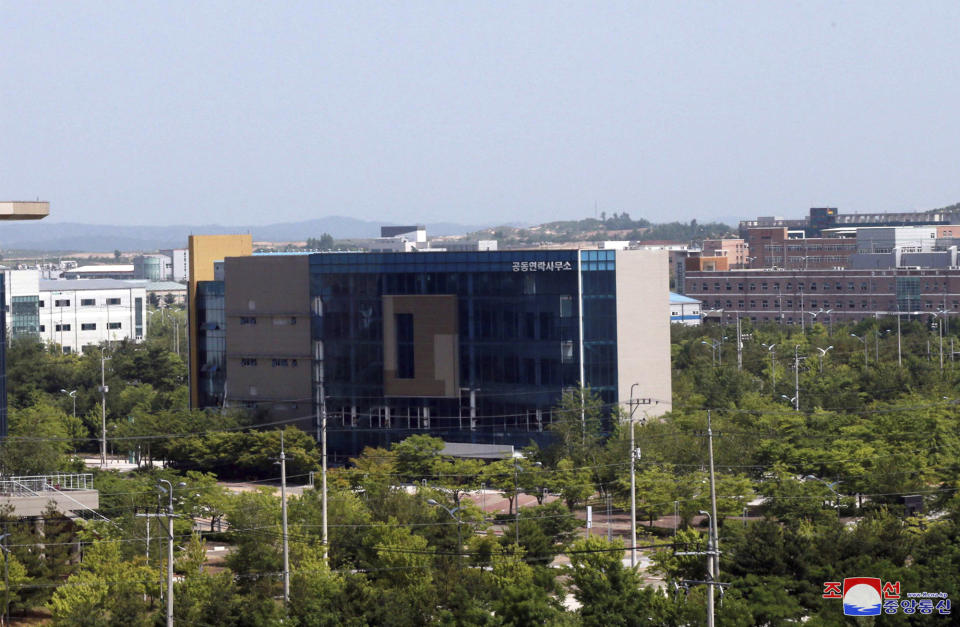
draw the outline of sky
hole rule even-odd
[[[655,221],[734,219],[768,215],[802,217],[810,206],[835,206],[843,213],[934,208],[960,202],[960,2],[561,2],[354,1],[346,2],[19,2],[0,0],[0,200],[50,200],[52,221],[110,224],[269,224],[337,215],[394,222],[531,223],[623,212]]]

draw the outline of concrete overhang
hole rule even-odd
[[[0,220],[32,220],[45,218],[49,215],[50,203],[46,201],[0,201]]]
[[[56,509],[66,515],[72,512],[78,512],[86,510],[95,510],[99,508],[99,494],[97,490],[66,490],[60,491],[50,490],[38,494],[24,495],[14,495],[0,494],[0,508],[10,508],[9,515],[16,517],[32,517],[41,516],[48,507],[52,503]]]

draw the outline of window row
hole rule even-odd
[[[54,325],[54,332],[62,332],[71,331],[72,327],[71,323],[59,323]],[[97,323],[81,323],[80,328],[81,331],[97,331]],[[118,330],[122,328],[122,322],[111,322],[106,325],[107,330]],[[46,325],[42,324],[38,326],[40,332],[46,332]]]
[[[58,308],[71,307],[71,299],[55,299],[53,302],[53,306]],[[80,307],[90,307],[98,305],[95,298],[84,298],[80,300]],[[103,304],[109,306],[122,305],[121,298],[105,298]],[[43,309],[46,305],[44,300],[39,300],[39,307]]]
[[[798,281],[796,285],[797,291],[807,291],[811,292],[820,290],[825,291],[829,290],[855,292],[855,291],[866,292],[870,290],[870,281],[833,281],[811,282]],[[773,291],[780,292],[782,282],[778,281],[721,282],[715,280],[712,284],[712,291],[746,291]],[[794,291],[794,281],[785,281],[783,285],[783,291],[790,292]],[[701,285],[703,292],[711,291],[711,283],[704,281]],[[691,282],[693,285],[695,290],[695,283]],[[929,284],[926,285],[929,291]]]
[[[271,360],[271,367],[298,367],[298,359],[276,358]],[[258,367],[258,358],[240,358],[240,367]]]
[[[276,316],[278,317],[271,317],[273,326],[278,326],[297,325],[297,317],[293,316]],[[251,326],[257,324],[257,317],[247,316],[242,316],[239,320],[241,326]]]

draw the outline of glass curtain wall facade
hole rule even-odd
[[[310,286],[313,305],[312,336],[319,362],[330,423],[353,428],[333,430],[331,439],[350,438],[333,446],[358,450],[364,445],[381,445],[404,437],[414,430],[427,430],[456,441],[527,444],[531,439],[545,441],[543,432],[564,389],[584,383],[598,391],[606,403],[616,403],[616,307],[614,251],[534,251],[316,254],[310,257]],[[386,396],[384,386],[384,296],[454,295],[457,314],[458,395],[439,397]],[[401,360],[409,337],[405,318],[395,319],[402,329],[396,343]],[[404,361],[400,368],[412,367]]]
[[[223,404],[226,376],[226,347],[224,281],[202,281],[197,284],[197,294],[195,311],[198,339],[198,360],[200,365],[197,385],[200,403],[198,407],[219,407]]]
[[[14,338],[25,336],[38,337],[39,321],[39,295],[29,295],[27,296],[12,296],[10,305],[11,323],[11,336]]]

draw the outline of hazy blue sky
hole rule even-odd
[[[845,212],[938,207],[960,201],[960,3],[954,2],[454,2],[231,2],[1,2],[0,12],[0,199],[50,199],[53,220],[132,224],[270,223],[331,215],[398,221],[532,222],[592,215],[595,207],[660,220],[766,215],[802,215],[808,206],[831,205]]]

